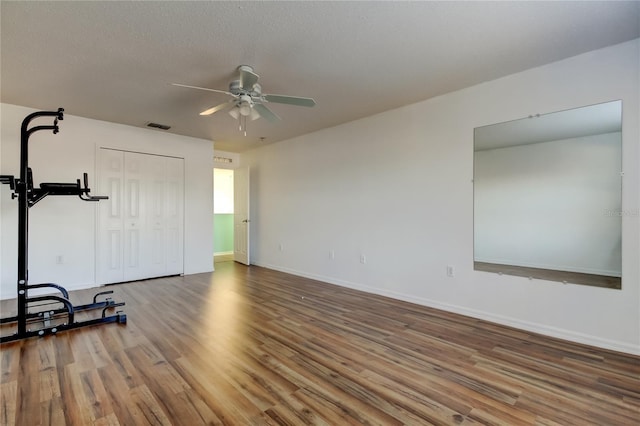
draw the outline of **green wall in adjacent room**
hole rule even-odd
[[[233,252],[234,236],[233,222],[234,214],[214,214],[214,253],[222,253]]]

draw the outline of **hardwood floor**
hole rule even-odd
[[[636,425],[640,416],[640,358],[549,338],[469,318],[264,269],[227,262],[217,264],[215,273],[153,280],[112,286],[118,299],[126,300],[127,325],[112,324],[70,331],[53,336],[3,344],[1,348],[0,420],[3,425],[192,425],[209,424],[246,425],[440,424],[551,425]],[[94,292],[86,291],[72,293],[75,303],[86,303]],[[11,306],[4,301],[2,316],[11,315]]]

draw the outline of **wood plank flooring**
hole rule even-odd
[[[110,324],[1,345],[0,418],[1,425],[306,425],[430,425],[637,425],[640,418],[640,358],[545,337],[478,320],[347,289],[262,268],[226,262],[217,265],[215,273],[152,280],[112,286],[118,299],[126,300],[127,325]],[[94,291],[73,292],[74,303],[87,303]],[[13,306],[4,301],[2,316],[9,316]]]

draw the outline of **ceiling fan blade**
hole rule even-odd
[[[259,113],[262,117],[271,122],[276,122],[282,119],[278,116],[263,104],[254,104],[253,108]]]
[[[233,94],[227,91],[220,90],[207,88],[194,86],[176,83],[171,83],[171,85],[181,87],[194,89],[208,91],[212,92],[221,93],[229,95],[234,96]]]
[[[238,69],[240,73],[240,84],[241,88],[245,89],[249,89],[253,88],[254,84],[257,83],[259,76],[253,72],[253,68],[249,66],[245,65],[240,65]]]
[[[286,104],[299,106],[312,107],[316,105],[315,100],[311,98],[299,97],[282,95],[264,94],[264,99],[269,102]]]
[[[210,115],[214,113],[224,109],[232,105],[233,101],[234,100],[231,100],[227,102],[216,106],[206,110],[199,113],[199,115],[203,116]]]

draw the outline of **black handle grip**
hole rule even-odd
[[[110,197],[106,196],[95,196],[89,195],[90,189],[88,183],[88,174],[84,172],[83,177],[84,182],[84,187],[80,189],[80,193],[79,195],[82,200],[87,201],[95,201],[106,200]],[[80,184],[79,181],[78,179],[78,184]]]

